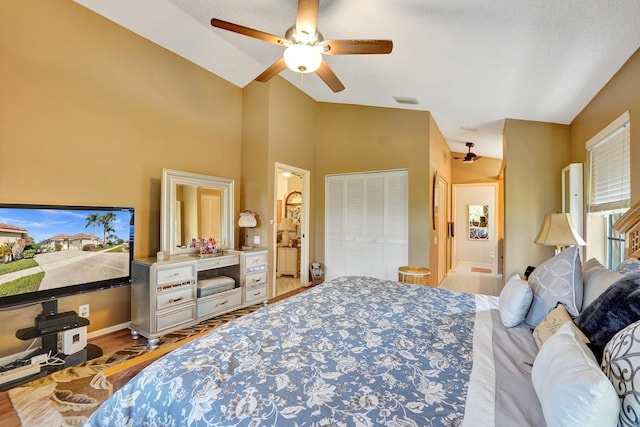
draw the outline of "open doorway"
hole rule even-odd
[[[484,183],[480,184],[453,184],[453,215],[455,223],[455,234],[452,251],[454,268],[456,272],[480,272],[495,276],[499,276],[498,265],[497,207],[498,187],[497,183]]]
[[[276,162],[275,193],[275,215],[276,223],[274,228],[275,238],[273,239],[275,256],[274,287],[272,295],[279,296],[309,284],[309,277],[307,270],[309,264],[308,247],[309,211],[309,171]]]

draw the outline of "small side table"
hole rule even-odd
[[[431,273],[429,269],[424,267],[412,266],[402,266],[398,268],[398,282],[417,284],[422,285],[429,285],[428,279]]]

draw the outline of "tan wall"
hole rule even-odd
[[[309,171],[312,189],[315,178],[315,121],[318,104],[311,98],[280,77],[276,77],[265,84],[254,82],[244,88],[242,170],[243,194],[242,199],[243,207],[258,211],[260,222],[254,231],[261,236],[262,246],[269,248],[269,257],[270,271],[275,273],[275,255],[273,250],[275,235],[275,218],[276,210],[274,197],[275,191],[275,163],[278,162]],[[304,200],[310,204],[309,232],[309,260],[315,260],[314,205],[314,194]],[[269,295],[273,296],[272,287]]]
[[[399,169],[408,168],[409,178],[409,263],[417,265],[429,266],[429,242],[431,227],[431,175],[429,155],[430,113],[426,112],[337,104],[320,103],[318,111],[316,157],[316,178],[314,182],[314,210],[316,217],[316,258],[324,263],[324,233],[325,175],[333,174]]]
[[[239,182],[242,90],[164,49],[120,27],[73,2],[25,0],[18,2],[0,2],[3,24],[0,28],[0,94],[0,202],[13,202],[100,205],[130,205],[136,209],[135,257],[145,257],[159,250],[160,179],[163,167],[231,178]],[[60,301],[60,310],[77,310],[80,304],[91,304],[90,332],[130,320],[130,287],[66,297]],[[41,307],[37,306],[0,313],[0,357],[30,345],[13,337],[16,329],[31,326]]]
[[[269,113],[269,103],[270,85],[254,82],[243,88],[242,137],[242,174],[240,192],[240,210],[249,209],[256,213],[257,225],[253,230],[253,235],[259,235],[261,239],[261,246],[268,247],[268,236],[267,231],[269,220],[271,216],[269,201],[267,197],[269,168],[267,163],[269,138]]]
[[[640,199],[640,168],[632,166],[640,164],[640,48],[634,54],[606,85],[571,123],[571,161],[585,163],[585,182],[588,182],[588,173],[587,154],[585,146],[587,141],[626,111],[630,111],[631,134],[630,138],[631,142],[631,197],[632,203]],[[585,204],[589,201],[585,191]]]
[[[523,274],[528,265],[536,266],[553,255],[553,247],[537,245],[533,243],[545,214],[561,211],[561,170],[570,162],[570,135],[569,126],[556,124],[506,119],[504,131],[504,158],[505,166],[504,188],[505,192],[504,271],[506,279],[516,273]]]

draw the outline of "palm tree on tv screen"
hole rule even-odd
[[[103,226],[103,243],[107,244],[106,243],[106,240],[107,234],[116,231],[110,225],[110,223],[114,221],[116,219],[116,215],[112,212],[109,212],[99,217],[98,222],[100,224]]]
[[[89,214],[86,219],[86,223],[85,228],[86,228],[91,225],[93,225],[93,236],[97,235],[96,234],[96,226],[99,222],[100,218],[99,214],[94,212],[94,213]]]

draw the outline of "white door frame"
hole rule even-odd
[[[294,173],[302,177],[302,210],[301,231],[300,254],[300,283],[303,287],[309,284],[307,269],[309,265],[309,238],[310,192],[310,171],[275,161],[274,176],[273,209],[273,218],[277,218],[277,200],[278,194],[277,190],[278,176],[278,172],[287,171]],[[272,290],[271,295],[276,295],[276,276],[277,254],[277,224],[274,222],[273,231],[272,248],[274,256],[274,266],[272,273]]]
[[[452,270],[455,270],[457,259],[456,250],[457,252],[456,243],[457,236],[463,236],[467,231],[467,224],[459,224],[457,220],[458,202],[460,201],[457,194],[457,189],[461,187],[493,187],[494,193],[494,201],[493,206],[489,209],[495,214],[491,215],[490,221],[493,235],[493,250],[494,254],[493,258],[492,267],[494,274],[498,274],[499,270],[498,271],[499,254],[498,250],[499,240],[497,235],[498,229],[497,230],[498,220],[497,216],[498,202],[498,182],[489,182],[487,183],[453,184],[452,211],[451,217],[454,224],[454,233],[456,237],[451,239],[452,243],[451,250],[451,256]]]

